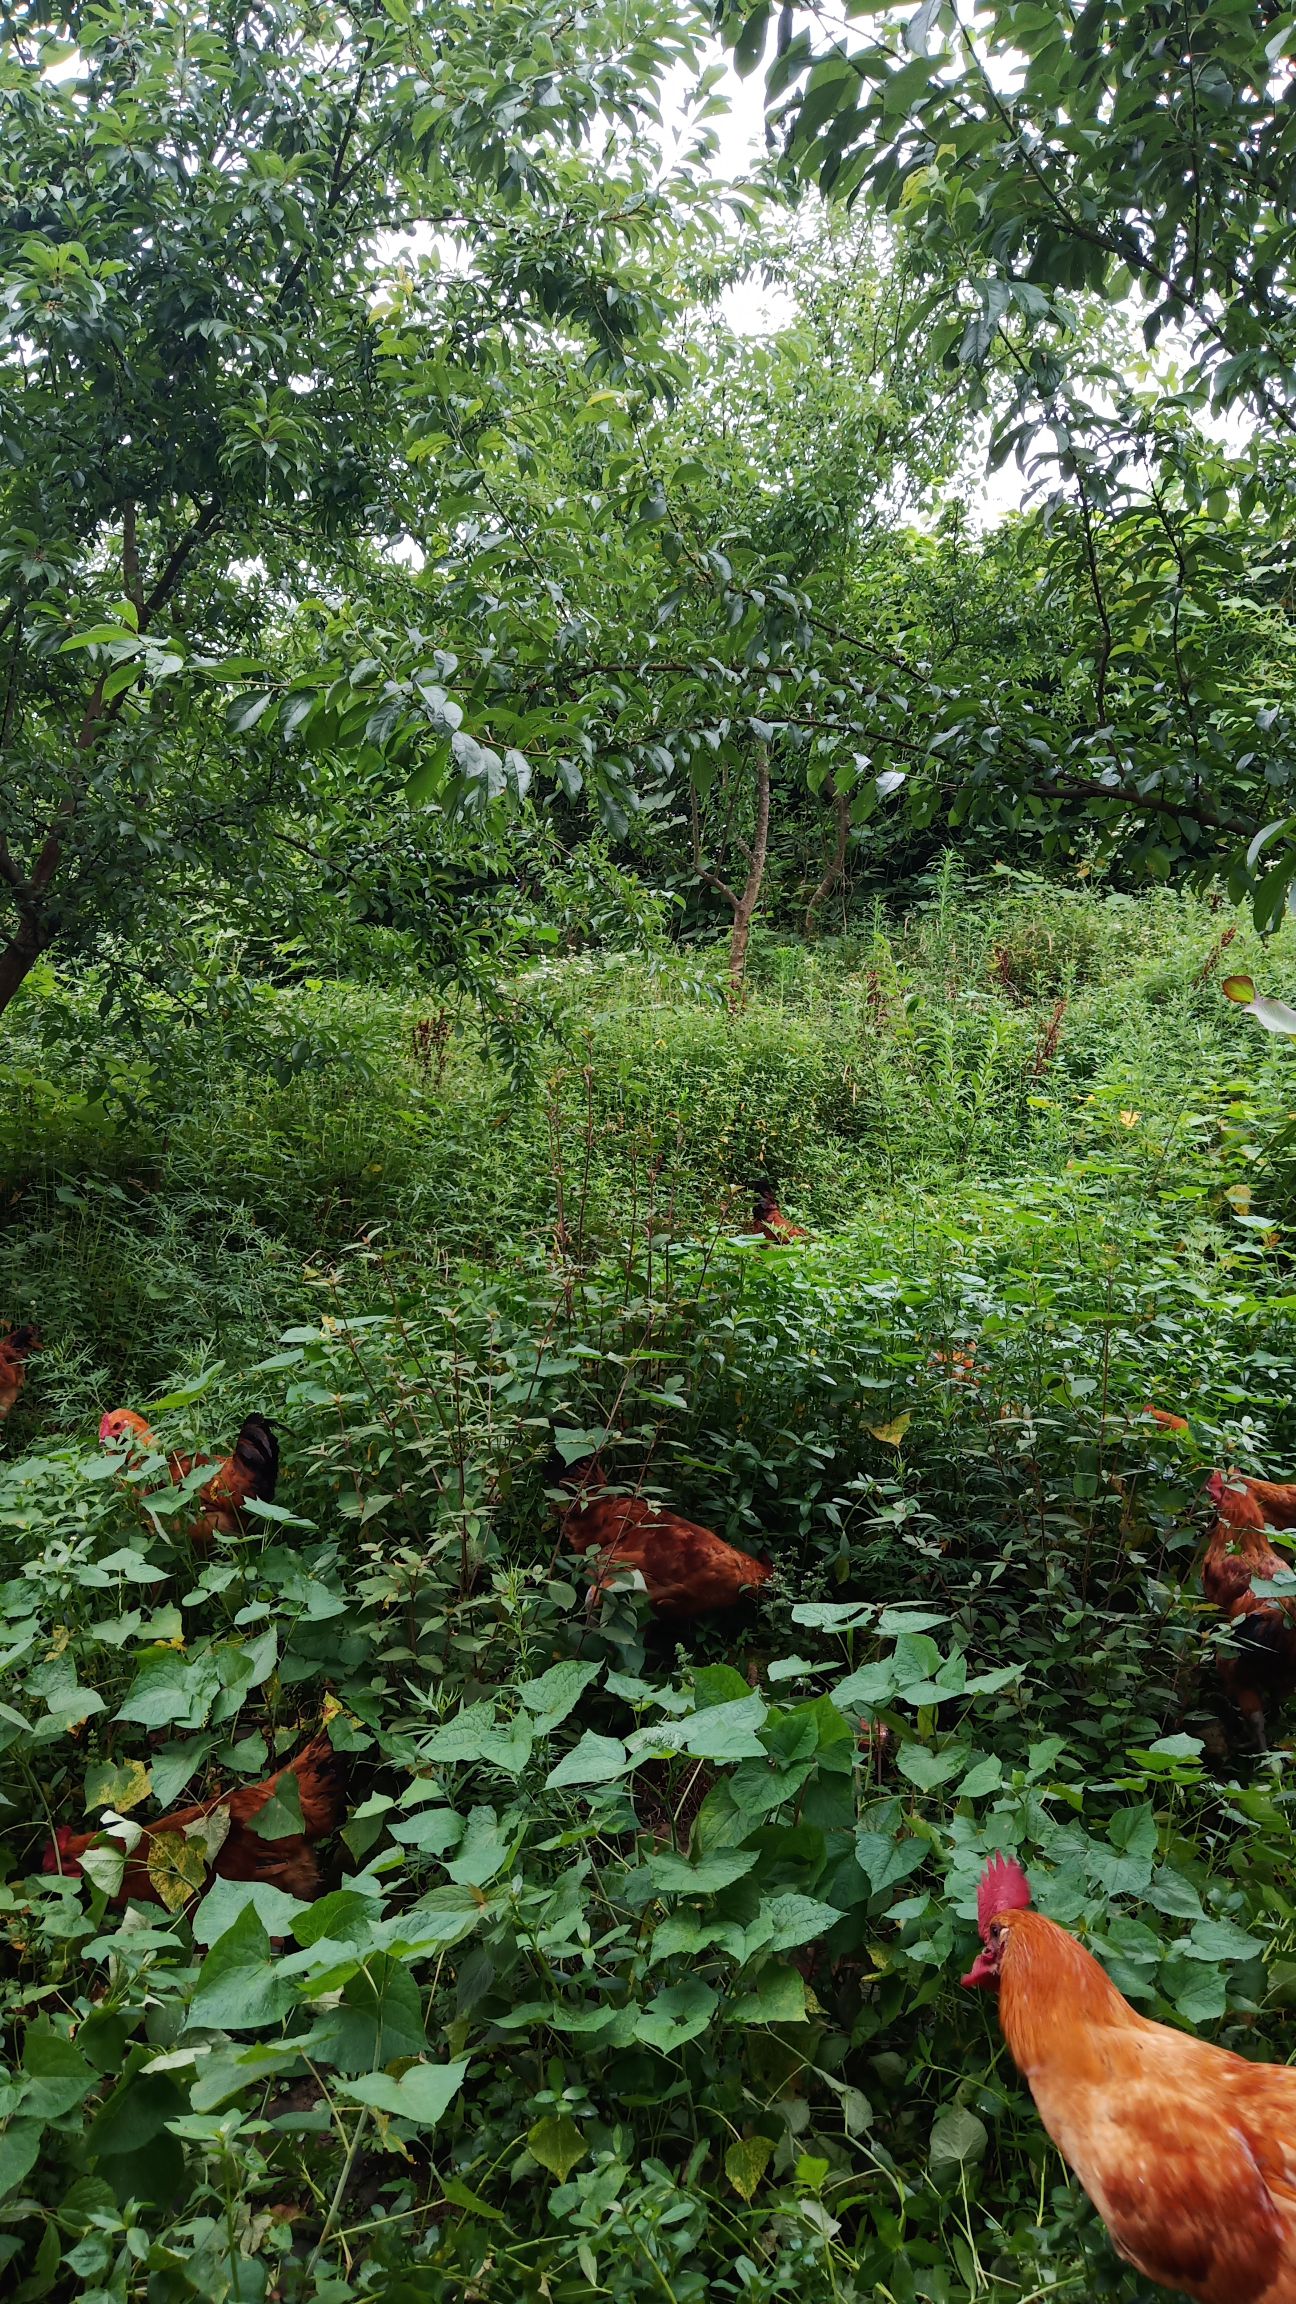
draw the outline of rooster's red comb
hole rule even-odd
[[[992,1921],[999,1912],[1027,1908],[1032,1900],[1030,1885],[1022,1868],[1014,1859],[995,1854],[987,1863],[979,1884],[977,1901],[978,1927],[983,1942],[988,1942],[988,1933]]]

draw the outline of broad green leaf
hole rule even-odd
[[[795,1969],[776,1963],[761,1970],[753,1989],[737,1996],[725,2009],[726,2022],[734,2023],[769,2024],[800,2023],[806,2020],[806,1991],[803,1979]]]
[[[774,2149],[773,2140],[758,2133],[735,2141],[726,2150],[724,2162],[726,2176],[733,2188],[744,2201],[750,2202],[758,2188]]]
[[[933,2166],[974,2164],[984,2157],[988,2143],[988,2132],[983,2122],[965,2106],[956,2106],[941,2113],[933,2124],[929,2146],[929,2156]]]
[[[534,2124],[527,2133],[527,2146],[533,2158],[561,2183],[565,2183],[571,2171],[588,2152],[589,2147],[572,2117],[566,2113],[558,2115],[549,2115]]]
[[[601,1784],[613,1781],[627,1773],[632,1765],[624,1744],[618,1739],[601,1735],[591,1730],[584,1733],[577,1745],[558,1762],[545,1779],[545,1788],[549,1790]]]
[[[188,2018],[189,2025],[234,2031],[257,2029],[279,2021],[294,2004],[292,1987],[278,1975],[265,1928],[254,1906],[248,1905],[209,1950],[200,1968]]]
[[[664,1990],[635,2015],[633,2038],[668,2054],[707,2029],[718,2003],[718,1993],[699,1978],[691,1977]]]
[[[437,2065],[422,2059],[404,2068],[398,2080],[383,2072],[376,2072],[347,2083],[337,2083],[338,2093],[347,2100],[358,2102],[421,2126],[433,2126],[441,2119],[460,2088],[468,2066],[467,2060]]]
[[[521,1684],[517,1691],[522,1703],[535,1717],[536,1736],[546,1735],[567,1718],[584,1692],[599,1675],[601,1667],[597,1662],[566,1660],[555,1665],[534,1681]]]
[[[758,1865],[758,1851],[741,1849],[724,1849],[702,1855],[695,1864],[673,1853],[664,1851],[649,1859],[643,1869],[659,1894],[712,1895],[745,1877]]]

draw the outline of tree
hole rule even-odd
[[[1016,391],[996,407],[994,456],[1015,455],[1040,484],[1053,537],[1070,552],[1067,582],[1091,622],[1089,707],[1070,731],[1040,724],[993,744],[1005,818],[1037,801],[1060,822],[1083,809],[1107,845],[1157,872],[1225,873],[1236,896],[1249,892],[1261,925],[1273,924],[1296,877],[1295,757],[1285,652],[1267,600],[1285,555],[1286,507],[1296,436],[1296,304],[1290,217],[1296,185],[1296,130],[1285,75],[1296,29],[1263,0],[1149,7],[1109,0],[1045,0],[1040,7],[927,0],[915,9],[870,9],[862,32],[827,28],[816,9],[782,8],[766,89],[781,141],[778,175],[896,218],[908,259],[928,282],[922,317],[927,352],[983,399],[982,378],[1015,371]],[[1201,649],[1222,591],[1241,601],[1268,675],[1257,697],[1236,682],[1236,646],[1219,662]],[[721,16],[744,70],[760,63],[774,18],[772,7],[728,0]],[[1121,300],[1161,367],[1140,376],[1128,342],[1084,322],[1094,299]],[[1249,437],[1226,453],[1202,420],[1233,408],[1248,411]],[[981,808],[975,777],[957,804]]]
[[[0,66],[0,270],[6,326],[0,344],[0,1013],[43,952],[110,950],[164,932],[176,909],[232,900],[255,909],[274,845],[311,804],[317,756],[388,761],[396,793],[416,766],[445,805],[519,793],[526,763],[502,771],[448,709],[432,638],[385,639],[381,606],[326,619],[305,661],[303,603],[338,596],[406,533],[408,375],[382,348],[399,302],[426,364],[446,345],[471,366],[474,340],[507,319],[519,336],[564,327],[609,374],[650,306],[618,296],[617,255],[657,222],[620,167],[666,66],[689,55],[690,26],[667,0],[634,0],[612,12],[463,0],[427,15],[235,0],[168,12],[121,0],[90,13],[34,4],[11,13],[13,40]],[[470,250],[469,282],[434,286],[434,232]],[[606,165],[590,156],[588,131],[597,117],[619,140]]]

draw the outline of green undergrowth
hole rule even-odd
[[[760,947],[748,1013],[727,1019],[708,952],[545,969],[516,992],[545,1022],[530,1083],[503,1084],[464,1030],[416,1042],[417,1009],[369,990],[282,994],[353,1042],[354,1062],[277,1085],[193,1053],[124,1111],[48,1071],[30,1012],[4,1123],[4,1309],[43,1319],[47,1343],[0,1443],[0,1837],[9,2077],[0,2096],[0,2255],[16,2296],[157,2300],[636,2298],[1152,2302],[1061,2171],[982,1997],[961,1991],[984,1852],[1017,1848],[1046,1910],[1087,1937],[1140,2009],[1253,2054],[1284,2057],[1296,1982],[1289,1754],[1232,1756],[1194,1571],[1205,1466],[1290,1467],[1296,1338],[1283,1147],[1288,1054],[1229,1011],[1218,992],[1220,917],[1187,902],[1007,897],[960,907],[947,889],[925,914],[831,948]],[[348,1763],[348,1812],[320,1902],[224,1881],[202,1897],[202,1836],[159,1859],[163,1905],[116,1907],[111,1835],[79,1879],[41,1871],[51,1826],[144,1820],[271,1768],[322,1721]],[[658,1495],[773,1563],[757,1602],[676,1638],[624,1591],[591,1620],[547,1488],[553,1448]],[[148,1410],[163,1445],[219,1450],[252,1407],[273,1417],[283,1449],[278,1499],[209,1560],[190,1551],[185,1498],[98,1452],[97,1415],[123,1397]],[[743,1237],[747,1186],[767,1171],[814,1238],[772,1253]],[[1261,954],[1242,931],[1227,956],[1282,993],[1283,942]],[[1157,1429],[1147,1403],[1192,1413],[1187,1439]]]

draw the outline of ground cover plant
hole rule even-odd
[[[1085,1928],[1121,1989],[1144,2011],[1281,2059],[1295,1978],[1287,1751],[1256,1761],[1231,1747],[1194,1571],[1205,1466],[1287,1464],[1296,1337],[1287,1253],[1287,1054],[1223,1000],[1226,965],[1281,983],[1286,950],[1197,900],[1005,889],[971,899],[946,874],[926,903],[827,947],[757,941],[745,1013],[727,1013],[721,952],[542,962],[512,988],[539,1023],[529,1081],[510,1083],[466,1025],[431,1052],[418,1000],[336,987],[273,994],[289,1015],[320,1009],[355,1063],[277,1084],[230,1061],[197,1084],[184,1041],[115,1103],[50,1086],[42,1036],[64,1032],[59,993],[27,1002],[19,1061],[42,1132],[9,1121],[0,1268],[14,1318],[41,1314],[45,1345],[4,1431],[3,1919],[7,1933],[3,2244],[16,2294],[128,2297],[463,2296],[1147,2297],[1058,2163],[978,1997],[960,1992],[982,1852],[1016,1846],[1054,1917]],[[741,1616],[672,1634],[628,1591],[590,1617],[554,1515],[555,1462],[599,1447],[624,1478],[772,1560],[775,1574]],[[275,1873],[304,1816],[290,1777],[264,1814],[261,1878],[211,1880],[221,1826],[155,1831],[136,1849],[160,1901],[116,1903],[125,1840],[291,1758],[322,1726],[346,1772],[345,1822],[320,1847],[326,1894],[302,1900]],[[248,1410],[273,1417],[283,1458],[277,1497],[206,1557],[191,1546],[192,1497],[150,1453],[125,1463],[95,1439],[105,1408],[145,1408],[162,1446],[223,1454]],[[786,1253],[753,1241],[746,1189],[758,1164],[812,1237]],[[115,1817],[75,1875],[41,1869],[55,1826],[86,1832]],[[1146,1403],[1191,1411],[1189,1438],[1156,1427]]]

